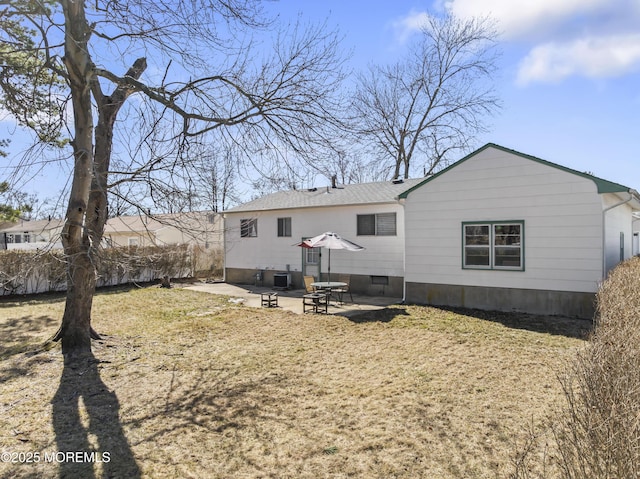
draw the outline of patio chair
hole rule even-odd
[[[304,280],[306,292],[309,293],[314,293],[315,289],[312,285],[313,282],[315,282],[315,278],[312,276],[304,276]]]
[[[343,299],[345,293],[349,294],[352,304],[353,300],[352,294],[350,290],[350,275],[340,274],[338,277],[338,281],[341,282],[346,283],[346,286],[332,290],[332,293],[336,294],[339,302],[342,303],[344,302]]]
[[[318,293],[308,293],[303,295],[303,313],[311,312],[328,314],[329,298],[328,293],[324,292]]]

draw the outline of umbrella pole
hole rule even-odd
[[[330,274],[331,274],[330,266],[331,256],[331,249],[328,249],[329,254],[328,255],[328,282],[332,281],[331,280]]]

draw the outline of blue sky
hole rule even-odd
[[[478,147],[491,142],[620,183],[640,190],[640,0],[479,0],[395,1],[373,0],[365,1],[329,0],[305,3],[295,0],[280,0],[271,7],[285,17],[301,12],[305,18],[319,20],[327,17],[330,25],[337,25],[344,36],[344,48],[353,49],[352,65],[354,69],[364,68],[369,62],[380,63],[391,61],[403,53],[408,40],[417,33],[420,20],[427,14],[437,14],[448,11],[462,18],[491,15],[501,32],[500,45],[502,52],[499,75],[496,79],[497,92],[502,101],[502,111],[489,120],[490,132],[478,140]]]
[[[267,1],[268,11],[279,14],[282,20],[294,22],[298,14],[310,21],[327,21],[329,25],[337,27],[344,37],[343,48],[354,51],[349,66],[356,71],[366,68],[367,64],[390,62],[404,53],[409,39],[416,34],[423,16],[448,11],[460,17],[492,15],[502,33],[499,44],[502,52],[495,88],[504,108],[488,121],[489,133],[478,139],[476,147],[491,142],[635,188],[640,190],[640,169],[638,165],[640,144],[640,0],[437,0],[433,1],[331,0],[304,2],[297,0]],[[28,186],[31,191],[46,192],[45,196],[55,195],[65,183],[67,173],[46,172]],[[0,139],[13,134],[12,122],[2,121],[0,125]],[[16,136],[15,148],[20,148],[20,142]]]

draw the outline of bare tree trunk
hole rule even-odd
[[[84,252],[79,254],[73,259],[69,258],[69,262],[67,282],[67,297],[61,326],[55,339],[62,339],[62,353],[66,356],[76,356],[91,352],[91,339],[92,335],[91,320],[91,312],[93,296],[95,289],[95,269],[88,255]]]
[[[91,35],[91,29],[86,20],[83,2],[62,1],[67,27],[65,41],[65,64],[68,72],[73,104],[75,132],[73,142],[75,164],[71,191],[62,238],[67,263],[67,292],[65,308],[61,326],[53,340],[62,340],[62,351],[65,356],[77,356],[91,351],[91,338],[100,338],[91,326],[92,301],[96,286],[96,268],[95,264],[107,217],[107,203],[108,173],[111,156],[114,124],[118,111],[132,92],[130,88],[119,85],[109,97],[103,95],[86,45]],[[127,76],[138,79],[146,67],[146,60],[141,58],[127,71]],[[92,103],[92,94],[98,109],[98,123],[94,134]]]
[[[84,2],[62,1],[63,9],[67,26],[65,33],[65,56],[64,60],[68,75],[73,106],[75,131],[72,143],[74,153],[75,165],[65,223],[62,233],[62,239],[65,255],[68,262],[67,281],[67,299],[61,326],[54,339],[61,339],[63,354],[70,356],[77,356],[91,351],[91,335],[90,316],[93,294],[95,287],[95,268],[90,256],[90,243],[84,226],[92,180],[93,158],[93,121],[91,103],[91,82],[94,75],[93,66],[88,51],[87,44],[91,33],[85,17]]]

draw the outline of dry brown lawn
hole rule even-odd
[[[62,296],[48,296],[0,302],[0,425],[1,477],[288,478],[493,478],[509,476],[515,447],[526,435],[527,424],[540,421],[562,398],[556,374],[581,345],[590,322],[566,319],[490,313],[454,312],[435,308],[399,305],[352,319],[337,316],[299,315],[279,310],[259,310],[229,303],[225,297],[178,289],[143,288],[99,293],[95,299],[93,324],[105,337],[93,347],[96,360],[74,369],[64,368],[59,348],[33,353],[56,330],[64,304]],[[53,457],[55,451],[71,452],[79,450],[97,451],[99,461],[80,463]]]

